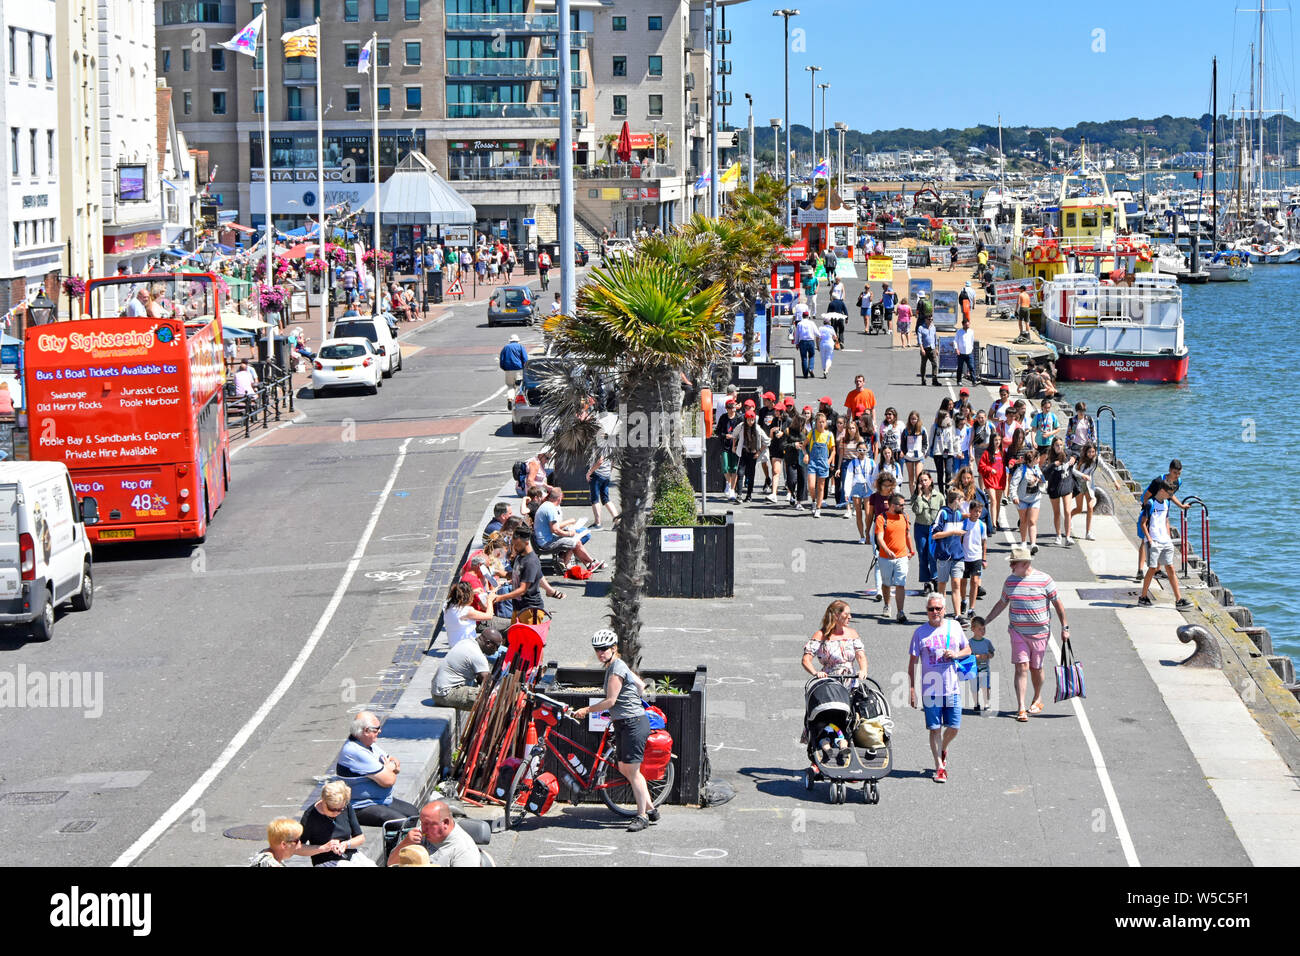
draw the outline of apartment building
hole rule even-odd
[[[98,0],[68,0],[57,5],[55,73],[60,123],[57,135],[59,205],[62,237],[66,248],[65,270],[68,274],[86,278],[100,275],[104,262],[102,196],[102,168],[98,63],[99,35]]]
[[[422,150],[479,215],[479,230],[520,243],[554,240],[558,185],[559,93],[558,20],[552,0],[268,0],[270,97],[263,95],[261,61],[216,47],[262,11],[262,3],[158,1],[157,74],[171,85],[177,124],[192,146],[207,151],[217,171],[210,191],[245,224],[257,226],[266,220],[261,110],[270,109],[271,219],[278,230],[298,227],[317,214],[316,82],[323,69],[325,204],[359,209],[373,191],[371,76],[356,71],[361,48],[374,34],[378,41],[372,67],[377,83],[380,182],[410,149]],[[572,0],[568,62],[571,79],[580,240],[610,226],[665,225],[690,215],[706,116],[689,85],[708,87],[702,0]],[[321,19],[323,68],[310,59],[283,59],[279,35],[314,22]],[[609,145],[626,120],[634,136],[634,164],[614,164]],[[411,224],[385,228],[385,245],[418,242],[423,235]],[[194,49],[195,31],[207,39],[203,50]]]
[[[154,30],[155,0],[99,0],[99,93],[102,216],[103,220],[103,272],[140,272],[164,250],[164,203],[157,159],[157,107]]]

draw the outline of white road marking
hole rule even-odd
[[[404,461],[411,439],[407,438],[400,444],[396,460],[344,573],[329,603],[294,661],[271,693],[225,747],[216,760],[183,795],[144,833],[113,862],[114,867],[129,866],[173,825],[201,796],[235,757],[290,688],[326,631],[344,596],[359,566]]]

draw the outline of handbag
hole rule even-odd
[[[1055,702],[1060,702],[1073,697],[1086,698],[1084,675],[1082,667],[1073,654],[1068,637],[1062,639],[1061,664],[1055,667],[1056,683]]]
[[[977,677],[978,663],[976,656],[972,653],[967,656],[955,660],[956,668],[959,680],[973,680]],[[945,635],[945,646],[950,648],[950,642],[952,622],[948,620]]]

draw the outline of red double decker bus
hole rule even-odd
[[[24,338],[25,388],[32,459],[64,462],[69,469],[78,499],[95,498],[100,521],[86,529],[92,542],[202,539],[229,485],[229,446],[224,397],[225,375],[217,277],[209,273],[121,276],[90,280],[85,296],[84,318],[28,327]]]

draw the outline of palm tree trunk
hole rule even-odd
[[[754,299],[751,294],[746,294],[743,303],[744,333],[744,362],[751,365],[754,361],[754,345],[753,340],[755,328],[756,311]]]
[[[683,392],[680,379],[680,370],[673,368],[663,370],[654,386],[655,398],[655,410],[650,415],[650,421],[658,423],[658,439],[654,450],[653,485],[655,489],[685,481],[684,453],[681,423]]]
[[[609,595],[610,614],[613,626],[620,639],[620,654],[634,670],[638,668],[641,652],[641,606],[646,567],[646,537],[648,514],[651,503],[651,475],[655,468],[656,450],[649,442],[635,440],[634,435],[621,451],[618,486],[621,515],[616,524],[615,564]],[[638,414],[651,416],[661,407],[659,383],[652,380],[633,387],[627,396],[627,412],[629,421]]]

